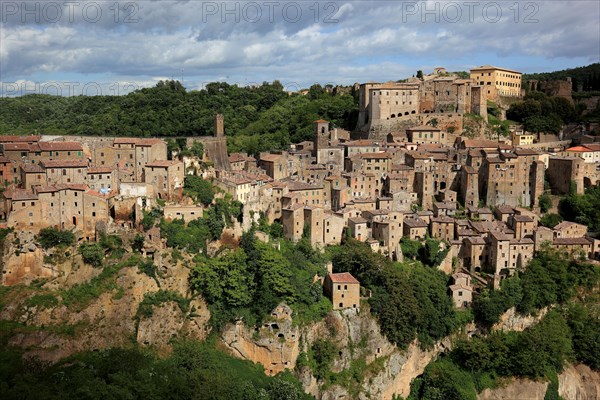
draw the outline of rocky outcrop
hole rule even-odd
[[[17,252],[11,251],[4,255],[1,262],[2,281],[1,285],[14,285],[22,283],[28,283],[32,280],[38,278],[50,278],[57,275],[56,269],[55,271],[52,265],[44,265],[44,256],[41,249],[34,246],[24,252]]]
[[[530,315],[524,316],[517,313],[515,307],[513,307],[508,310],[500,317],[500,321],[492,327],[492,331],[523,331],[540,321],[545,316],[548,311],[548,308],[544,308],[538,311],[537,315],[534,316]]]
[[[567,365],[563,371],[558,377],[559,388],[558,389],[559,395],[565,400],[596,400],[600,399],[600,372],[594,370],[583,364],[577,365]],[[486,389],[478,395],[478,400],[544,400],[549,384],[549,381],[535,381],[527,379],[509,379],[506,384],[501,387],[493,389]]]
[[[415,341],[405,350],[401,350],[388,341],[382,334],[377,322],[365,306],[359,311],[352,309],[331,312],[322,320],[300,329],[291,324],[291,311],[287,306],[281,305],[273,314],[271,320],[257,329],[250,329],[241,322],[229,325],[222,334],[222,340],[235,356],[261,364],[269,375],[275,374],[285,369],[294,369],[300,352],[307,352],[317,339],[326,339],[334,342],[338,350],[332,366],[332,372],[338,373],[348,368],[359,359],[367,364],[362,383],[357,382],[359,399],[374,399],[391,400],[394,395],[406,397],[410,394],[410,383],[416,377],[422,374],[427,364],[444,351],[451,347],[451,340],[447,339],[435,344],[431,349],[422,350]],[[347,388],[339,385],[330,385],[324,388],[307,367],[298,372],[299,377],[306,392],[321,400],[354,398]]]
[[[513,400],[517,399],[522,400],[543,400],[549,383],[546,381],[535,381],[524,379],[516,379],[513,380],[505,386],[494,389],[487,389],[480,393],[477,397],[478,400]]]
[[[172,339],[179,337],[185,337],[197,340],[202,340],[206,337],[207,333],[208,320],[210,316],[204,302],[200,300],[194,300],[191,305],[193,313],[189,315],[184,314],[175,302],[171,301],[154,308],[152,317],[146,318],[142,318],[138,323],[136,338],[137,342],[145,346],[166,349]]]
[[[206,338],[210,314],[202,298],[192,299],[189,312],[182,312],[174,302],[167,302],[154,306],[152,316],[148,318],[137,318],[138,307],[147,293],[155,292],[161,289],[174,291],[184,297],[188,296],[188,269],[181,263],[174,265],[163,265],[163,274],[155,279],[141,273],[135,265],[121,269],[100,295],[83,301],[78,300],[66,306],[61,299],[62,293],[75,285],[85,284],[100,273],[101,269],[74,262],[76,266],[45,284],[41,289],[25,288],[15,288],[14,295],[3,298],[4,305],[0,310],[0,320],[10,320],[22,324],[24,328],[18,328],[9,340],[9,345],[26,348],[26,355],[53,362],[78,352],[113,347],[129,347],[133,338],[143,345],[149,345],[164,354],[170,352],[170,340],[175,337],[184,337],[200,340]],[[41,295],[56,299],[52,304],[32,305],[31,298]],[[87,298],[91,289],[84,287],[77,296]]]
[[[299,353],[299,339],[300,335],[299,328],[292,324],[292,310],[286,305],[281,304],[273,312],[270,319],[257,329],[246,327],[242,321],[227,326],[222,333],[222,339],[225,344],[235,356],[261,364],[268,375],[274,375],[286,369],[294,369]]]
[[[582,364],[577,365],[568,365],[558,377],[559,385],[559,395],[566,400],[596,400],[600,399],[600,372],[592,370],[591,368]]]

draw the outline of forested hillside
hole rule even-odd
[[[555,80],[565,80],[568,76],[572,78],[574,92],[583,91],[600,91],[600,63],[596,63],[587,66],[568,69],[546,73],[523,74],[523,81],[536,80],[544,81]]]
[[[224,114],[226,135],[230,137],[230,150],[235,151],[242,149],[254,153],[262,150],[283,148],[291,142],[297,142],[312,138],[312,121],[321,118],[331,121],[334,125],[348,129],[354,128],[358,108],[356,100],[352,95],[331,95],[318,85],[314,85],[305,96],[296,94],[288,95],[279,82],[265,83],[258,87],[240,87],[223,83],[210,83],[202,90],[188,91],[177,81],[160,81],[155,87],[142,89],[124,96],[90,96],[62,97],[46,95],[29,95],[20,97],[0,99],[0,134],[34,134],[130,136],[160,136],[173,137],[211,135],[213,131],[213,118],[216,113]]]

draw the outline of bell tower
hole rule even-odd
[[[315,128],[314,137],[314,148],[313,152],[316,158],[318,156],[318,151],[325,148],[329,147],[329,122],[324,120],[315,120],[314,123],[314,130]]]
[[[223,137],[224,135],[224,118],[223,114],[217,114],[215,115],[214,124],[214,133],[215,137]]]

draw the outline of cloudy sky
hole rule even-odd
[[[439,65],[453,71],[491,64],[527,72],[553,71],[600,61],[600,4],[597,0],[557,1],[345,1],[255,1],[251,2],[195,1],[16,1],[0,0],[0,77],[2,94],[10,96],[34,92],[72,94],[121,94],[139,87],[151,86],[161,79],[182,79],[187,89],[197,89],[209,82],[220,81],[245,85],[278,79],[290,90],[307,87],[314,83],[351,84],[355,82],[395,80],[411,76],[419,69],[427,73]]]

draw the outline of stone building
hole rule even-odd
[[[550,157],[548,163],[547,175],[551,188],[553,194],[566,194],[570,192],[571,181],[575,183],[575,189],[578,194],[583,194],[586,188],[595,185],[600,185],[600,165],[597,163],[586,163],[582,158],[554,157]]]
[[[452,275],[453,284],[449,286],[449,288],[454,304],[456,308],[465,308],[469,306],[472,301],[473,288],[471,282],[471,276],[461,272],[459,272]]]
[[[20,170],[20,186],[28,190],[32,190],[34,186],[43,186],[47,185],[46,171],[41,165],[37,164],[21,164],[19,168]]]
[[[165,160],[163,161],[154,161],[145,164],[144,171],[144,182],[152,184],[155,188],[158,198],[168,200],[180,199],[182,195],[183,183],[185,176],[183,162],[176,160]]]
[[[198,218],[202,218],[204,210],[202,206],[196,205],[169,204],[164,206],[163,210],[164,218],[168,220],[183,219],[187,223]]]
[[[414,143],[421,144],[425,143],[440,144],[445,144],[447,140],[446,133],[442,131],[438,128],[431,126],[419,126],[406,129],[406,132],[409,142]]]
[[[504,68],[497,67],[489,65],[486,65],[471,69],[470,74],[471,80],[476,82],[477,86],[483,87],[486,92],[487,98],[493,101],[497,101],[501,97],[521,97],[522,85],[522,75],[520,72]]]
[[[403,228],[403,236],[406,236],[413,240],[423,239],[427,236],[428,223],[420,218],[405,218]]]
[[[360,282],[348,272],[343,273],[330,273],[325,277],[323,286],[325,295],[331,299],[334,311],[349,308],[360,310]]]
[[[50,184],[85,184],[88,164],[85,160],[68,160],[60,159],[58,160],[48,160],[40,162],[40,164],[45,170],[47,182]]]

